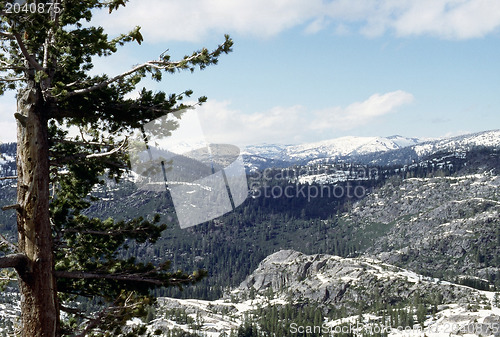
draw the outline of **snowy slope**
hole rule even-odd
[[[294,145],[265,144],[249,146],[242,150],[242,154],[251,162],[258,158],[261,162],[263,157],[264,158],[294,163],[306,163],[314,160],[329,159],[334,160],[341,159],[374,153],[400,149],[407,146],[418,144],[420,140],[416,138],[406,138],[401,136],[379,137],[365,137],[347,136],[344,137],[316,142]]]
[[[500,147],[500,130],[492,130],[483,132],[463,135],[455,137],[423,142],[420,144],[413,146],[414,150],[418,155],[420,157],[439,151],[462,150],[466,150],[472,147],[482,146],[489,147]]]
[[[293,145],[265,144],[249,146],[241,151],[249,166],[264,167],[266,163],[270,166],[269,160],[281,161],[291,164],[310,164],[320,162],[341,160],[368,163],[374,163],[384,165],[404,163],[410,159],[418,159],[438,152],[453,151],[466,151],[474,147],[482,146],[489,147],[500,147],[500,130],[493,130],[453,137],[429,140],[417,138],[410,138],[397,135],[386,137],[363,137],[349,136],[316,142]]]
[[[435,314],[426,313],[424,326],[414,325],[411,333],[415,336],[443,337],[466,331],[469,336],[483,336],[494,335],[500,328],[500,310],[492,292],[482,291],[428,277],[369,258],[345,258],[329,255],[306,255],[292,250],[282,250],[267,257],[252,274],[243,283],[224,298],[214,301],[187,299],[159,298],[156,310],[156,319],[148,324],[148,332],[160,331],[165,334],[168,330],[174,329],[197,334],[201,336],[220,336],[223,332],[227,335],[249,320],[259,321],[259,317],[254,315],[256,309],[264,307],[274,307],[297,301],[301,303],[308,299],[319,305],[328,297],[332,298],[332,305],[342,298],[347,297],[352,290],[359,287],[359,296],[353,297],[353,302],[362,301],[364,294],[374,291],[382,292],[382,296],[400,296],[411,297],[415,292],[426,296],[441,292],[445,298],[445,304],[437,306]],[[362,329],[368,332],[372,329],[386,328],[389,336],[409,336],[408,331],[399,331],[399,327],[391,326],[386,316],[380,316],[373,312],[368,311],[361,314],[355,314],[339,319],[324,318],[320,326],[329,330],[332,334],[344,325]],[[180,310],[184,312],[190,317],[192,324],[178,319],[172,313]],[[411,304],[403,309],[415,314],[415,308]],[[319,290],[328,295],[317,297],[313,295]],[[252,287],[255,292],[251,297],[248,293]],[[271,287],[273,295],[268,294]]]

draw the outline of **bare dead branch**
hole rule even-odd
[[[84,133],[81,126],[78,126],[79,131],[83,141],[88,144],[88,142],[85,138]]]
[[[44,45],[44,53],[42,66],[45,70],[48,66],[49,58],[49,47],[51,42],[54,42],[52,41],[52,37],[53,33],[51,28],[45,40]]]
[[[102,157],[109,156],[118,152],[122,150],[126,143],[128,138],[125,138],[121,145],[119,147],[107,152],[102,153],[98,153],[89,155],[86,156],[87,159],[94,158],[98,158]]]
[[[25,68],[18,67],[16,66],[11,65],[7,66],[0,66],[0,71],[15,70],[25,70]]]
[[[0,32],[0,38],[4,38],[12,40],[15,40],[15,38],[13,34],[5,32]],[[3,16],[3,11],[1,13]]]
[[[0,82],[10,82],[23,81],[27,79],[24,77],[9,77],[7,78],[2,78],[1,77]]]
[[[94,318],[89,320],[88,324],[83,331],[82,331],[77,335],[74,337],[83,337],[87,336],[87,333],[96,327],[102,320],[106,315],[107,313],[111,311],[110,307],[106,307],[97,314]]]
[[[0,234],[0,245],[3,245],[9,247],[9,248],[12,252],[16,252],[18,251],[17,247],[8,240],[4,236]]]
[[[1,209],[4,211],[13,209],[17,210],[21,210],[21,205],[19,204],[15,204],[13,205],[3,206]]]
[[[94,318],[89,320],[85,329],[74,337],[84,337],[88,335],[86,334],[93,329],[106,318],[106,316],[116,319],[117,313],[125,309],[133,309],[139,306],[139,303],[133,304],[128,304],[132,298],[133,293],[130,293],[128,297],[125,300],[124,305],[117,305],[121,297],[118,297],[113,303],[113,304],[106,307],[99,312]]]
[[[10,70],[23,70],[27,69],[25,67],[13,64],[6,61],[0,60],[0,69],[1,71]]]
[[[3,180],[13,180],[19,178],[16,176],[8,176],[6,177],[0,177],[0,181]]]
[[[49,50],[51,45],[55,44],[54,32],[58,30],[59,26],[59,18],[61,11],[56,14],[54,10],[51,14],[53,23],[49,30],[46,38],[43,45],[43,58],[42,65],[43,69],[48,69],[51,64],[55,70],[57,62],[53,55],[50,55]],[[50,90],[52,79],[49,75],[43,81],[43,93],[44,97],[50,94]],[[53,3],[53,6],[59,6],[59,0],[55,0]]]

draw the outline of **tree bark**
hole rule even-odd
[[[25,254],[28,260],[27,269],[19,271],[19,281],[21,296],[21,316],[23,327],[22,337],[54,337],[57,333],[59,320],[58,315],[58,305],[54,273],[54,262],[52,248],[52,238],[49,209],[49,175],[48,130],[47,115],[40,90],[33,81],[28,81],[27,87],[18,93],[18,112],[25,118],[18,118],[17,125],[17,168],[18,172],[17,201],[19,205],[17,221],[18,227],[18,243],[20,253]]]

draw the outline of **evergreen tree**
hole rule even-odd
[[[424,304],[420,303],[419,303],[416,310],[417,320],[418,322],[421,326],[423,328],[427,313],[427,310]]]
[[[158,287],[191,284],[201,279],[205,273],[168,272],[169,263],[158,265],[137,263],[133,258],[125,260],[119,258],[117,252],[129,240],[154,242],[166,226],[159,224],[159,217],[126,221],[102,220],[85,216],[83,212],[90,204],[89,194],[95,185],[101,184],[104,174],[117,180],[127,168],[126,138],[134,129],[169,113],[182,111],[187,106],[182,103],[182,98],[192,95],[191,91],[170,95],[143,89],[137,99],[128,99],[126,95],[136,89],[141,79],[150,76],[159,82],[164,74],[186,69],[192,71],[216,64],[220,55],[231,51],[232,41],[227,35],[225,42],[211,52],[205,48],[174,62],[165,53],[153,60],[140,64],[121,74],[91,76],[92,57],[112,55],[118,47],[133,41],[141,44],[143,38],[138,27],[126,34],[110,39],[101,27],[83,25],[84,20],[90,22],[95,10],[109,10],[110,15],[128,0],[54,0],[50,1],[28,1],[18,9],[10,7],[14,2],[0,1],[0,95],[9,90],[17,90],[17,204],[2,208],[17,212],[18,245],[2,245],[0,268],[14,268],[17,272],[21,297],[22,337],[74,335],[86,335],[97,329],[106,334],[118,333],[122,324],[130,317],[146,314],[145,307],[151,303],[150,290]],[[78,296],[99,298],[104,306],[88,318],[71,304]],[[66,126],[77,126],[81,131],[81,136],[69,137]],[[70,324],[60,323],[60,311],[65,311],[72,319]],[[198,103],[204,102],[206,98],[200,97]]]

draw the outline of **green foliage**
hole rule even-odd
[[[167,226],[160,223],[160,217],[152,214],[118,221],[111,218],[101,219],[85,214],[85,210],[97,199],[90,194],[96,187],[104,185],[104,178],[119,180],[128,167],[128,159],[125,153],[127,138],[132,131],[155,119],[170,114],[178,118],[187,106],[181,101],[194,93],[190,90],[169,94],[142,89],[137,99],[125,98],[147,77],[160,81],[163,75],[185,70],[193,71],[217,64],[219,56],[231,52],[233,41],[226,35],[223,43],[212,51],[204,48],[173,62],[168,54],[143,63],[122,74],[108,75],[90,75],[94,58],[112,55],[125,43],[136,42],[140,45],[144,41],[139,27],[113,38],[108,37],[103,28],[83,24],[90,21],[95,10],[107,9],[110,14],[126,4],[127,0],[93,0],[85,1],[67,0],[51,7],[50,12],[4,14],[5,2],[0,3],[0,95],[7,90],[34,88],[39,92],[40,100],[35,103],[48,126],[47,138],[50,149],[50,181],[52,192],[50,203],[57,285],[61,302],[70,305],[80,298],[98,298],[103,308],[86,317],[70,306],[67,321],[63,323],[63,332],[69,334],[76,330],[90,332],[97,329],[104,336],[118,333],[127,319],[138,316],[147,317],[147,307],[153,303],[152,289],[171,286],[180,287],[196,283],[207,274],[203,269],[189,274],[179,271],[171,271],[169,261],[139,262],[133,257],[124,258],[122,252],[134,244],[155,243]],[[80,136],[70,137],[64,129],[69,126],[76,126],[80,131]],[[204,103],[207,97],[201,96],[196,104]],[[140,335],[145,332],[139,328],[134,332]]]
[[[494,296],[494,300],[493,303],[495,307],[500,308],[500,292],[496,292]]]
[[[246,336],[250,337],[269,336],[284,336],[282,337],[302,335],[297,333],[296,327],[316,327],[317,333],[307,333],[306,336],[323,336],[322,329],[324,318],[323,312],[316,306],[312,305],[307,305],[303,306],[297,305],[287,304],[285,305],[274,305],[259,309],[255,311],[253,317],[257,317],[255,321],[248,320],[241,325],[237,330],[232,332],[231,336]]]
[[[458,278],[456,283],[480,290],[484,290],[489,291],[491,290],[489,281],[483,280],[476,277],[473,277],[463,276]]]

